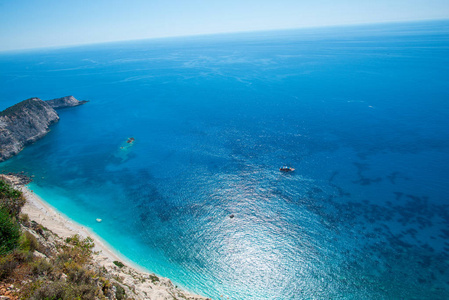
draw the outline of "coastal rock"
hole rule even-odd
[[[70,95],[71,96],[67,96],[50,100],[46,100],[45,102],[55,109],[59,109],[64,108],[78,106],[86,103],[89,101],[84,100],[80,101],[78,100],[74,97]]]
[[[50,105],[38,98],[30,98],[6,109],[0,112],[0,162],[10,158],[18,153],[27,145],[32,143],[46,135],[49,131],[49,127],[50,125],[59,121],[59,117],[55,110]]]

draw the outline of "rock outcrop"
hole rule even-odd
[[[56,112],[50,105],[38,98],[30,98],[6,109],[0,113],[0,162],[10,158],[18,153],[27,145],[32,143],[46,135],[49,131],[49,126],[59,120],[59,116]]]
[[[51,100],[46,100],[45,102],[55,109],[59,109],[64,108],[78,106],[84,104],[89,101],[84,100],[80,101],[75,98],[76,97],[70,96],[65,96],[65,97],[53,99]]]
[[[0,162],[8,159],[17,154],[27,145],[32,143],[46,135],[49,131],[49,126],[55,122],[59,121],[59,117],[55,109],[78,106],[89,101],[79,101],[71,95],[65,97],[44,101],[38,98],[31,98],[23,101],[0,112]]]

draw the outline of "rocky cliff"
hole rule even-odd
[[[0,112],[0,162],[6,160],[20,152],[25,146],[32,143],[46,135],[49,131],[49,126],[60,119],[55,109],[78,106],[89,101],[79,101],[71,95],[65,97],[44,101],[38,98],[31,98],[23,101]]]
[[[89,101],[84,100],[80,101],[75,98],[76,97],[70,96],[65,96],[67,97],[58,98],[50,100],[44,101],[47,103],[53,108],[56,109],[78,106],[87,102]]]
[[[58,121],[59,117],[55,110],[48,104],[38,98],[30,98],[6,109],[0,113],[0,162],[5,160],[17,154],[27,145],[32,143],[46,135],[48,133],[50,125]]]

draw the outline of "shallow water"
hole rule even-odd
[[[314,29],[153,40],[0,54],[0,109],[34,96],[49,99],[72,94],[79,99],[91,100],[87,105],[58,111],[61,119],[46,137],[25,149],[20,155],[0,165],[0,170],[26,172],[35,176],[31,188],[60,211],[91,229],[132,260],[190,290],[217,299],[222,295],[231,299],[444,299],[449,293],[449,202],[449,131],[449,21]],[[295,173],[282,174],[277,170],[282,164],[296,167]],[[131,147],[125,143],[130,136],[136,139]]]

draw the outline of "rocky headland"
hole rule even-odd
[[[51,125],[59,121],[59,117],[55,109],[77,106],[85,103],[88,101],[78,101],[72,96],[65,97],[44,101],[38,98],[30,98],[12,106],[0,112],[0,162],[4,161],[19,153],[25,146],[33,143],[47,134]]]
[[[84,104],[88,102],[87,100],[83,100],[79,101],[74,97],[70,95],[71,96],[67,96],[50,100],[46,100],[45,102],[55,109],[59,109],[64,108],[78,106]]]

